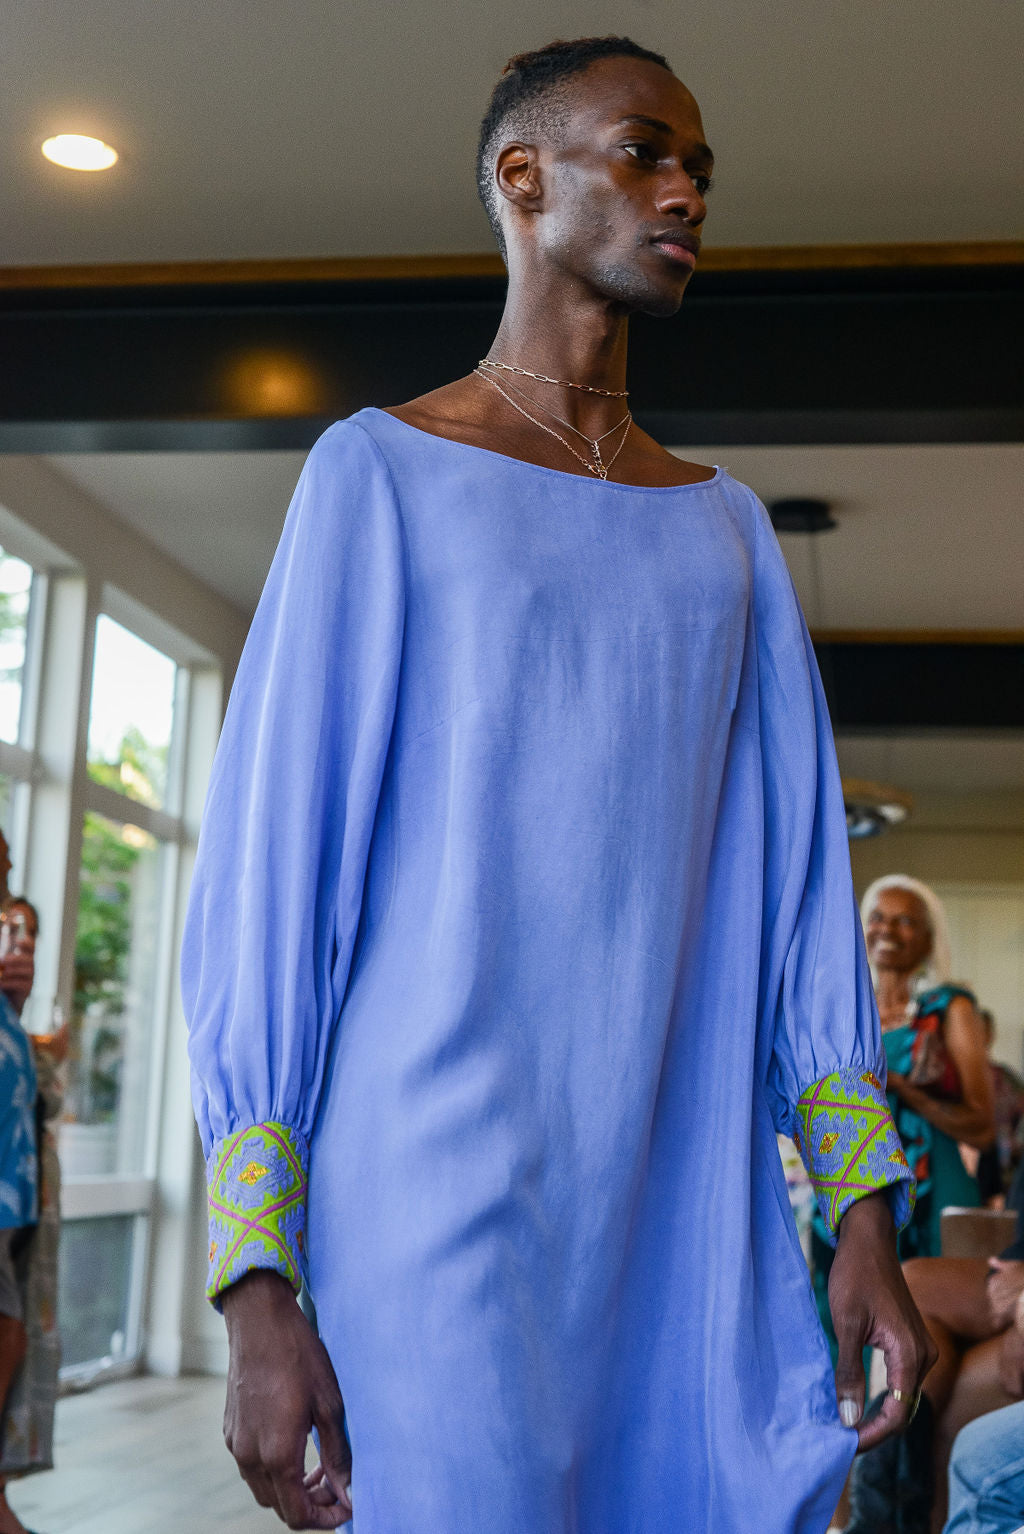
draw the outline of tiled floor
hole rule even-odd
[[[221,1379],[190,1377],[172,1381],[144,1376],[64,1399],[58,1406],[56,1454],[58,1469],[11,1485],[9,1498],[22,1520],[39,1534],[270,1534],[284,1530],[276,1516],[257,1507],[240,1478],[220,1436],[225,1384]]]
[[[41,1534],[268,1534],[285,1529],[275,1515],[259,1508],[240,1479],[221,1437],[224,1381],[197,1377],[169,1380],[145,1377],[112,1384],[59,1402],[57,1420],[56,1469],[10,1485],[9,1500],[27,1526]]]

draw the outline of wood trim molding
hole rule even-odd
[[[249,260],[0,267],[0,290],[131,288],[396,280],[425,280],[504,276],[505,268],[497,252],[488,253],[416,255],[275,260]],[[794,246],[707,247],[701,255],[700,269],[711,272],[790,271],[1024,265],[1024,240],[969,243],[885,244]]]
[[[932,268],[1024,264],[1024,241],[990,241],[985,242],[724,247],[710,247],[701,252],[700,263],[701,269],[717,271],[786,271],[896,268]]]
[[[910,644],[919,645],[1024,645],[1024,630],[1001,629],[827,629],[811,629],[811,638],[819,644],[865,645],[869,644],[888,645]]]

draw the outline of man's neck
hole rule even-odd
[[[565,283],[520,280],[513,270],[502,320],[488,355],[494,359],[575,384],[614,391],[625,390],[629,318],[624,311],[580,288],[566,290]]]

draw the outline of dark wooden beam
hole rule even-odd
[[[815,644],[835,731],[881,732],[983,730],[1024,730],[1024,643],[822,643],[820,639]]]
[[[11,275],[0,289],[0,451],[307,447],[327,423],[367,404],[387,404],[411,397],[468,370],[487,347],[500,316],[505,286],[494,257],[391,258],[373,263],[256,263],[147,269],[95,268],[92,277]],[[1024,247],[1001,245],[972,247],[847,247],[781,252],[708,252],[678,316],[664,322],[638,318],[633,327],[631,382],[638,419],[668,444],[1011,441],[1024,439],[1024,375],[1015,338],[1024,333]]]
[[[268,285],[275,284],[492,277],[504,276],[503,262],[496,252],[271,260],[235,260],[0,267],[0,290],[74,289]],[[793,271],[1024,265],[1024,241],[724,247],[706,246],[700,259],[703,271]]]

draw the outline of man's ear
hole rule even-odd
[[[495,181],[502,195],[514,206],[525,212],[539,211],[542,194],[537,151],[534,146],[520,143],[509,143],[502,148],[497,157],[495,167]]]

